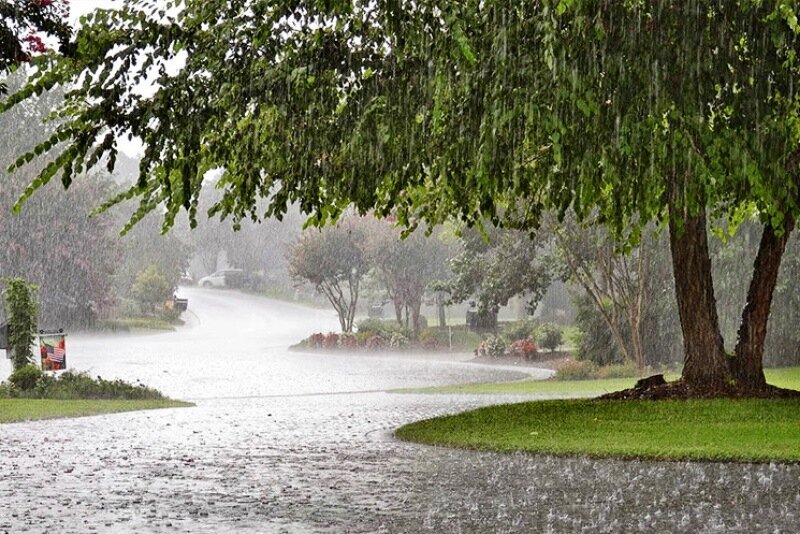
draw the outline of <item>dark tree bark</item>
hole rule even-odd
[[[794,219],[789,219],[782,234],[778,236],[772,227],[765,225],[753,269],[753,275],[748,291],[746,304],[743,310],[735,352],[735,357],[732,363],[732,370],[738,386],[746,390],[757,390],[766,388],[766,382],[763,371],[763,355],[769,314],[782,258],[786,245],[794,226]]]
[[[707,237],[706,216],[704,208],[697,214],[689,214],[687,209],[676,209],[674,202],[670,202],[670,219],[669,223],[670,243],[678,308],[684,341],[684,364],[682,380],[690,386],[708,393],[725,389],[733,378],[720,331],[713,286]]]

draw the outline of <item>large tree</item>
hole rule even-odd
[[[77,33],[75,56],[43,65],[26,88],[10,98],[5,108],[59,82],[74,84],[61,113],[68,120],[39,151],[55,148],[52,164],[33,185],[41,185],[61,170],[64,184],[104,153],[114,154],[118,135],[140,136],[147,146],[137,187],[115,200],[140,196],[140,215],[164,202],[168,224],[182,206],[194,216],[205,170],[220,167],[225,196],[212,212],[241,218],[280,215],[293,200],[321,222],[335,217],[351,202],[361,211],[394,212],[404,224],[423,219],[433,223],[453,216],[476,225],[485,220],[534,230],[544,210],[574,210],[580,218],[595,214],[619,236],[635,241],[643,224],[658,218],[668,226],[685,357],[681,387],[686,394],[767,393],[761,362],[767,320],[781,256],[799,210],[797,175],[800,103],[794,87],[798,76],[798,23],[794,3],[753,0],[629,1],[579,0],[430,2],[352,2],[188,0],[170,14],[143,0],[129,0],[120,11],[101,11]],[[707,214],[736,217],[750,209],[759,214],[764,230],[733,356],[725,353],[716,310],[707,242]],[[147,79],[156,82],[155,94],[129,89]],[[255,211],[260,196],[269,200],[263,213]]]

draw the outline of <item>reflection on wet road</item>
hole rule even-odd
[[[386,394],[387,388],[516,378],[514,371],[417,356],[376,356],[290,353],[285,347],[312,332],[337,329],[333,314],[230,292],[185,289],[193,315],[179,332],[147,335],[69,337],[70,365],[102,376],[141,380],[175,397],[195,400],[197,407],[0,426],[0,532],[617,532],[794,532],[800,521],[800,470],[797,466],[620,462],[457,451],[401,443],[391,439],[390,430],[405,422],[491,403],[514,401],[520,397]]]

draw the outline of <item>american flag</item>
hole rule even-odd
[[[48,356],[47,356],[49,360],[54,362],[63,363],[65,359],[65,350],[61,348],[57,347],[48,346],[47,349]]]

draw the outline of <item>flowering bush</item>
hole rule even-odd
[[[379,350],[385,348],[386,344],[385,340],[379,335],[374,335],[367,339],[366,346],[367,350]]]
[[[389,346],[392,348],[402,348],[407,346],[409,342],[408,337],[398,332],[396,332],[391,335],[389,342]]]
[[[311,335],[308,339],[308,346],[311,348],[323,348],[325,340],[325,335],[321,333],[316,333]]]
[[[528,360],[534,359],[538,353],[538,348],[536,343],[530,338],[525,338],[513,342],[508,350],[510,354],[516,357]]]
[[[481,342],[475,352],[476,356],[483,357],[497,358],[504,355],[506,351],[506,344],[504,340],[497,336],[490,336]]]
[[[336,348],[339,344],[339,334],[331,332],[324,336],[323,346],[327,349],[332,349]]]
[[[358,348],[358,339],[354,334],[350,333],[344,333],[339,336],[339,343],[342,348],[347,349],[353,349]]]

